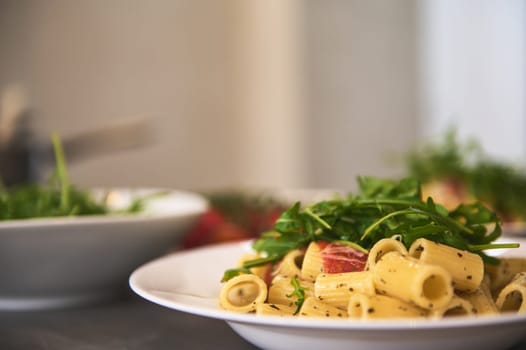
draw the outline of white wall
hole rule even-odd
[[[354,187],[356,175],[392,176],[402,174],[401,156],[419,140],[440,130],[453,119],[461,121],[461,132],[481,136],[492,152],[511,157],[524,156],[525,3],[519,0],[446,1],[438,0],[367,1],[353,0],[263,1],[249,0],[163,0],[26,1],[4,0],[0,4],[0,94],[13,83],[26,87],[38,134],[45,139],[53,129],[67,136],[132,118],[144,117],[152,122],[156,142],[147,147],[70,163],[73,180],[82,185],[151,185],[198,189],[239,186],[278,187]]]
[[[234,8],[235,14],[232,33],[234,40],[231,64],[235,73],[232,104],[235,117],[235,124],[228,126],[237,129],[237,151],[240,174],[238,184],[244,186],[271,187],[306,187],[308,178],[305,166],[309,159],[304,146],[306,123],[304,104],[303,49],[302,45],[303,31],[303,0],[286,0],[256,1],[236,0]]]
[[[416,17],[414,1],[350,1],[340,0],[336,1],[308,1],[307,14],[306,42],[309,81],[307,85],[309,90],[307,102],[311,124],[308,138],[309,172],[311,183],[319,187],[334,187],[343,188],[354,187],[356,175],[397,176],[401,174],[402,162],[400,158],[415,143],[418,128],[416,90],[417,75],[416,46]]]
[[[303,134],[300,113],[299,72],[298,23],[301,12],[297,1],[196,1],[184,0],[170,1],[102,0],[73,2],[60,0],[19,2],[14,0],[0,2],[0,94],[14,84],[25,87],[34,118],[34,126],[40,137],[46,139],[54,129],[65,137],[130,119],[145,118],[152,123],[155,142],[147,147],[70,162],[71,176],[80,185],[152,185],[202,189],[235,186],[303,186],[303,152],[300,139]]]
[[[433,137],[439,134],[449,127],[455,126],[461,139],[474,138],[479,140],[488,154],[505,160],[524,163],[526,152],[526,2],[519,0],[482,0],[478,1],[466,0],[424,0],[419,3],[419,11],[421,79],[421,115],[424,134]]]
[[[151,121],[156,142],[143,149],[105,155],[71,164],[71,175],[77,183],[89,185],[152,185],[182,187],[210,186],[228,183],[237,170],[227,155],[234,150],[230,129],[223,126],[232,118],[228,112],[229,89],[228,40],[226,14],[219,2],[200,3],[191,1],[158,1],[154,2],[113,0],[109,1],[56,1],[2,2],[2,21],[8,30],[1,31],[3,47],[2,64],[1,80],[3,88],[12,83],[20,83],[27,87],[38,133],[43,139],[54,129],[66,137],[84,131],[103,127],[116,121],[143,117]]]

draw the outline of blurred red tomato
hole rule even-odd
[[[184,249],[210,244],[229,241],[234,241],[257,238],[263,232],[272,228],[274,223],[281,214],[283,210],[280,205],[274,202],[262,202],[256,198],[241,195],[237,193],[220,193],[210,197],[211,203],[211,207],[198,221],[183,240],[182,247]]]

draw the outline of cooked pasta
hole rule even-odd
[[[253,274],[242,274],[231,279],[224,284],[221,290],[220,297],[220,305],[227,310],[239,312],[250,312],[255,311],[257,304],[264,303],[267,298],[267,286],[263,279]]]
[[[370,249],[367,260],[366,270],[370,270],[373,269],[377,262],[381,257],[387,253],[392,251],[396,251],[405,256],[408,252],[407,249],[401,241],[391,238],[385,238],[380,240]]]
[[[473,292],[459,292],[459,296],[470,302],[473,308],[473,313],[480,315],[497,314],[499,311],[493,298],[490,288],[490,278],[486,274],[479,288]]]
[[[369,271],[362,271],[360,272],[351,272],[331,274],[324,273],[319,275],[318,276],[314,284],[314,294],[317,299],[326,303],[345,310],[348,305],[350,296],[354,293],[362,293],[370,295],[375,295],[375,287],[373,281],[373,274]]]
[[[299,316],[304,317],[312,317],[335,318],[347,318],[347,311],[340,309],[322,302],[312,297],[305,298],[305,300],[299,312]]]
[[[354,293],[349,299],[347,312],[350,318],[368,319],[387,318],[416,318],[427,317],[428,311],[413,305],[396,298],[383,295],[368,295],[360,293]]]
[[[409,250],[409,254],[423,263],[441,266],[451,274],[454,288],[458,290],[467,292],[474,291],[478,288],[484,276],[484,267],[483,262],[480,256],[470,252],[457,249],[456,248],[421,238],[415,241],[411,246]]]
[[[516,274],[521,272],[526,271],[526,258],[512,257],[502,257],[498,265],[486,265],[486,272],[489,274],[491,282],[491,290],[493,294],[498,294],[499,291],[513,279]]]
[[[276,274],[292,277],[296,277],[300,276],[301,272],[301,267],[305,253],[298,249],[293,250],[286,254],[282,261],[280,263],[277,269]]]
[[[496,303],[498,308],[503,312],[513,311],[522,313],[526,312],[526,272],[522,272],[515,275],[511,282],[504,287],[500,292],[497,299]]]
[[[252,247],[257,254],[256,258],[224,271],[220,299],[221,306],[229,310],[270,316],[311,317],[359,319],[408,317],[432,319],[456,316],[475,317],[504,312],[524,312],[526,308],[526,258],[502,258],[489,253],[490,249],[518,248],[520,243],[497,241],[503,230],[502,218],[497,213],[480,201],[460,204],[450,209],[431,197],[423,198],[421,183],[417,178],[385,179],[368,176],[359,176],[357,183],[359,191],[339,198],[328,198],[315,203],[297,201],[277,217],[273,227],[252,242]]]
[[[292,283],[292,278],[287,276],[277,275],[272,281],[268,289],[268,301],[269,303],[286,305],[291,307],[297,300],[297,296],[292,295],[294,290],[294,287]],[[314,285],[312,281],[299,280],[299,284],[303,289],[306,296],[314,296]]]
[[[263,266],[252,267],[250,270],[252,274],[254,274],[263,279],[265,279],[265,275],[267,274],[267,266],[265,265],[261,265]],[[257,254],[244,254],[239,260],[237,264],[238,267],[241,267],[245,261],[249,261],[249,260],[258,258],[261,257]]]
[[[401,241],[389,238],[380,240],[371,248],[361,270],[356,270],[354,264],[352,272],[336,272],[326,265],[328,255],[337,265],[338,269],[356,257],[333,254],[347,248],[337,244],[330,246],[325,243],[311,242],[306,250],[295,249],[286,254],[282,260],[275,264],[273,270],[269,264],[256,268],[242,269],[240,273],[223,284],[220,295],[220,304],[224,309],[239,312],[254,313],[261,316],[339,318],[368,320],[390,318],[438,318],[489,315],[505,312],[526,312],[526,259],[512,258],[502,258],[500,264],[495,266],[484,265],[478,255],[424,239],[417,239],[407,250]],[[269,270],[273,277],[269,283]]]
[[[268,303],[261,303],[256,305],[256,309],[255,310],[257,315],[266,316],[293,316],[293,315],[297,307],[287,305]]]
[[[301,272],[301,278],[307,280],[314,281],[318,275],[323,271],[323,260],[321,254],[321,248],[317,242],[311,242],[308,247],[305,253],[302,265]]]
[[[473,305],[469,301],[454,294],[449,303],[445,307],[433,310],[430,314],[431,317],[438,318],[457,316],[466,316],[474,314]]]
[[[377,262],[373,272],[373,278],[377,293],[392,296],[426,309],[437,309],[445,307],[450,301],[453,296],[453,292],[451,276],[445,269],[437,265],[424,264],[412,258],[393,251],[386,254]]]

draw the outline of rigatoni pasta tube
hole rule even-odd
[[[331,305],[344,309],[346,309],[348,304],[349,298],[352,294],[357,292],[370,295],[375,295],[375,288],[373,280],[373,275],[371,271],[360,271],[358,272],[351,272],[331,274],[321,273],[323,274],[318,275],[314,284],[314,294],[317,299]]]
[[[436,265],[424,264],[410,257],[404,256],[397,252],[389,252],[380,259],[373,270],[373,278],[377,293],[392,296],[426,309],[436,309],[445,307],[450,301],[453,295],[452,281],[451,276],[448,271],[441,267]]]
[[[511,281],[516,274],[521,272],[526,271],[526,258],[514,257],[503,257],[499,259],[499,265],[486,264],[486,272],[489,274],[491,282],[491,291],[496,294],[506,285]]]
[[[241,274],[227,281],[222,287],[220,293],[220,305],[227,310],[239,312],[253,312],[256,308],[257,304],[265,302],[267,298],[267,285],[261,278],[253,274]]]
[[[471,303],[473,309],[473,313],[478,315],[482,315],[497,314],[499,311],[493,298],[490,288],[490,279],[488,275],[485,275],[484,279],[478,289],[473,292],[459,292],[459,296],[465,299]]]
[[[302,265],[301,272],[301,279],[307,280],[314,281],[318,275],[323,271],[323,259],[321,253],[321,248],[318,243],[313,241],[309,245],[305,253]]]
[[[291,294],[294,292],[294,286],[292,283],[292,278],[287,276],[277,275],[272,281],[269,287],[268,292],[268,302],[271,303],[292,306],[296,301],[298,297]],[[310,296],[314,296],[314,284],[311,282],[298,279],[299,284],[303,288],[306,297]]]
[[[426,317],[428,311],[393,297],[382,295],[368,295],[360,293],[354,293],[349,299],[347,311],[350,318],[370,319],[383,318],[413,318]]]
[[[266,275],[268,271],[270,266],[268,265],[261,265],[263,266],[258,266],[250,268],[250,273],[254,274],[263,279],[265,279],[265,275]],[[237,267],[241,268],[243,266],[244,262],[254,259],[260,258],[262,257],[258,254],[244,254],[240,259],[237,264]]]
[[[347,311],[346,311],[327,304],[320,301],[312,297],[307,297],[303,303],[299,312],[299,316],[304,317],[312,317],[335,318],[348,318]]]
[[[403,243],[395,239],[391,238],[384,238],[375,243],[369,251],[365,270],[369,270],[373,269],[377,262],[381,257],[387,253],[392,251],[396,251],[404,255],[408,253],[407,249]]]
[[[301,268],[302,262],[305,252],[298,249],[290,251],[286,254],[281,262],[280,262],[276,272],[276,274],[292,277],[300,276],[301,272]]]
[[[474,314],[473,305],[469,301],[456,295],[454,295],[450,302],[443,308],[433,310],[430,315],[431,317],[438,318],[458,316],[466,316]]]
[[[268,303],[262,303],[256,305],[256,315],[267,316],[293,316],[296,310],[296,306],[291,306],[278,304]]]
[[[496,303],[501,312],[514,311],[522,313],[526,312],[526,272],[521,272],[516,275],[509,284],[504,287],[500,292],[497,298]]]
[[[447,245],[441,244],[422,238],[414,241],[409,250],[409,254],[423,263],[428,264],[438,265],[444,268],[451,274],[453,281],[453,285],[456,290],[468,292],[475,291],[479,286],[484,276],[484,265],[482,259],[479,255],[452,247]]]

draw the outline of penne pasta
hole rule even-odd
[[[237,312],[250,312],[255,311],[257,305],[264,302],[267,298],[267,285],[261,278],[253,274],[241,274],[227,281],[221,288],[219,302],[224,309]]]
[[[479,286],[484,276],[484,265],[482,259],[479,255],[425,239],[421,238],[414,241],[409,250],[409,255],[423,263],[428,264],[438,265],[444,268],[451,274],[454,288],[457,290],[467,292],[475,291]]]
[[[506,312],[513,311],[522,313],[526,312],[526,272],[522,272],[515,275],[511,282],[502,289],[499,294],[496,301],[497,306],[501,312]]]
[[[383,295],[368,295],[361,293],[354,293],[349,299],[347,311],[350,318],[368,319],[389,318],[419,318],[427,316],[427,311],[414,305],[405,302],[399,299]]]
[[[347,309],[349,298],[354,293],[361,293],[369,295],[375,295],[375,289],[372,272],[368,271],[362,271],[360,272],[351,272],[331,274],[327,274],[323,273],[318,276],[314,284],[314,296],[319,300],[330,305],[343,309]]]
[[[452,279],[448,271],[441,267],[436,265],[424,264],[412,258],[393,251],[386,254],[378,261],[373,271],[373,279],[378,294],[388,295],[430,310],[443,308],[448,304],[453,296]]]

